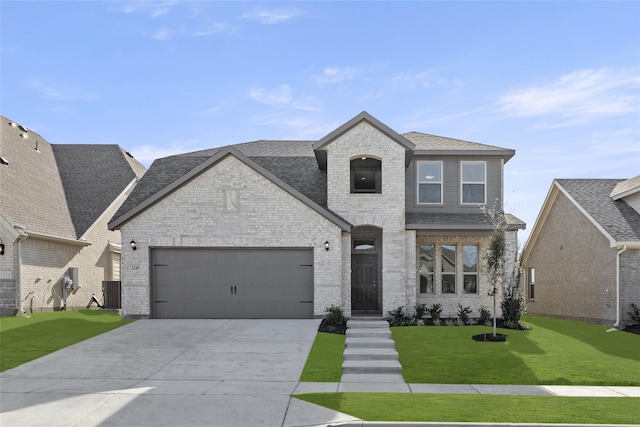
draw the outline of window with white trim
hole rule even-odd
[[[472,244],[464,244],[463,247],[462,257],[463,265],[463,292],[466,294],[478,294],[478,245]]]
[[[441,288],[443,294],[456,294],[456,244],[443,244],[441,247]]]
[[[443,161],[417,161],[417,196],[418,204],[442,204],[443,178],[442,180]]]
[[[482,161],[460,161],[461,177],[461,204],[486,204],[486,162]]]

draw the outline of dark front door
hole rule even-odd
[[[378,311],[378,280],[377,255],[373,254],[352,255],[352,291],[351,296],[352,310],[373,311]]]

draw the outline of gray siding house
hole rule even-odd
[[[630,179],[557,179],[553,183],[523,251],[526,268],[523,277],[527,299],[527,313],[584,321],[621,327],[631,323],[629,313],[632,302],[640,306],[640,176]]]
[[[417,304],[442,303],[445,314],[455,315],[458,302],[477,310],[492,303],[487,294],[490,285],[481,268],[493,226],[482,212],[482,206],[503,206],[503,165],[515,154],[514,150],[413,132],[401,135],[364,111],[318,141],[256,141],[157,159],[109,223],[109,228],[121,231],[125,243],[122,256],[123,312],[127,317],[180,318],[308,318],[324,316],[325,309],[333,305],[342,307],[346,315],[384,314],[402,305],[411,314]],[[512,256],[517,249],[517,231],[526,225],[509,214],[508,246]]]
[[[41,135],[7,118],[0,116],[0,315],[12,315],[22,310],[26,313],[87,306],[93,295],[103,304],[102,281],[120,281],[120,232],[107,229],[107,224],[146,169],[117,145],[80,145],[50,144]],[[73,277],[76,282],[71,285],[64,279]]]

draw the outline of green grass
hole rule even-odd
[[[0,372],[10,369],[68,346],[119,327],[131,322],[131,320],[122,320],[118,314],[94,310],[78,310],[76,311],[61,311],[31,314],[30,317],[17,316],[0,318]]]
[[[339,382],[341,377],[341,373],[343,358],[343,354],[345,339],[344,335],[319,332],[316,336],[311,350],[305,365],[300,381],[307,382]]]
[[[493,331],[491,327],[481,326],[451,327],[393,327],[392,332],[403,369],[404,380],[409,383],[574,385],[613,385],[640,386],[640,335],[621,332],[606,333],[607,327],[577,322],[533,316],[524,316],[522,322],[532,327],[531,331],[499,330],[509,336],[504,343],[473,341],[470,336]]]
[[[386,393],[314,393],[294,396],[299,399],[316,404],[369,421],[458,422],[545,423],[600,424],[637,424],[639,420],[638,409],[640,405],[640,398],[606,397],[596,398],[545,396],[477,395]]]

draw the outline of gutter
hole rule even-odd
[[[620,255],[627,250],[627,246],[625,243],[617,253],[616,258],[616,323],[612,326],[615,328],[620,328]]]

